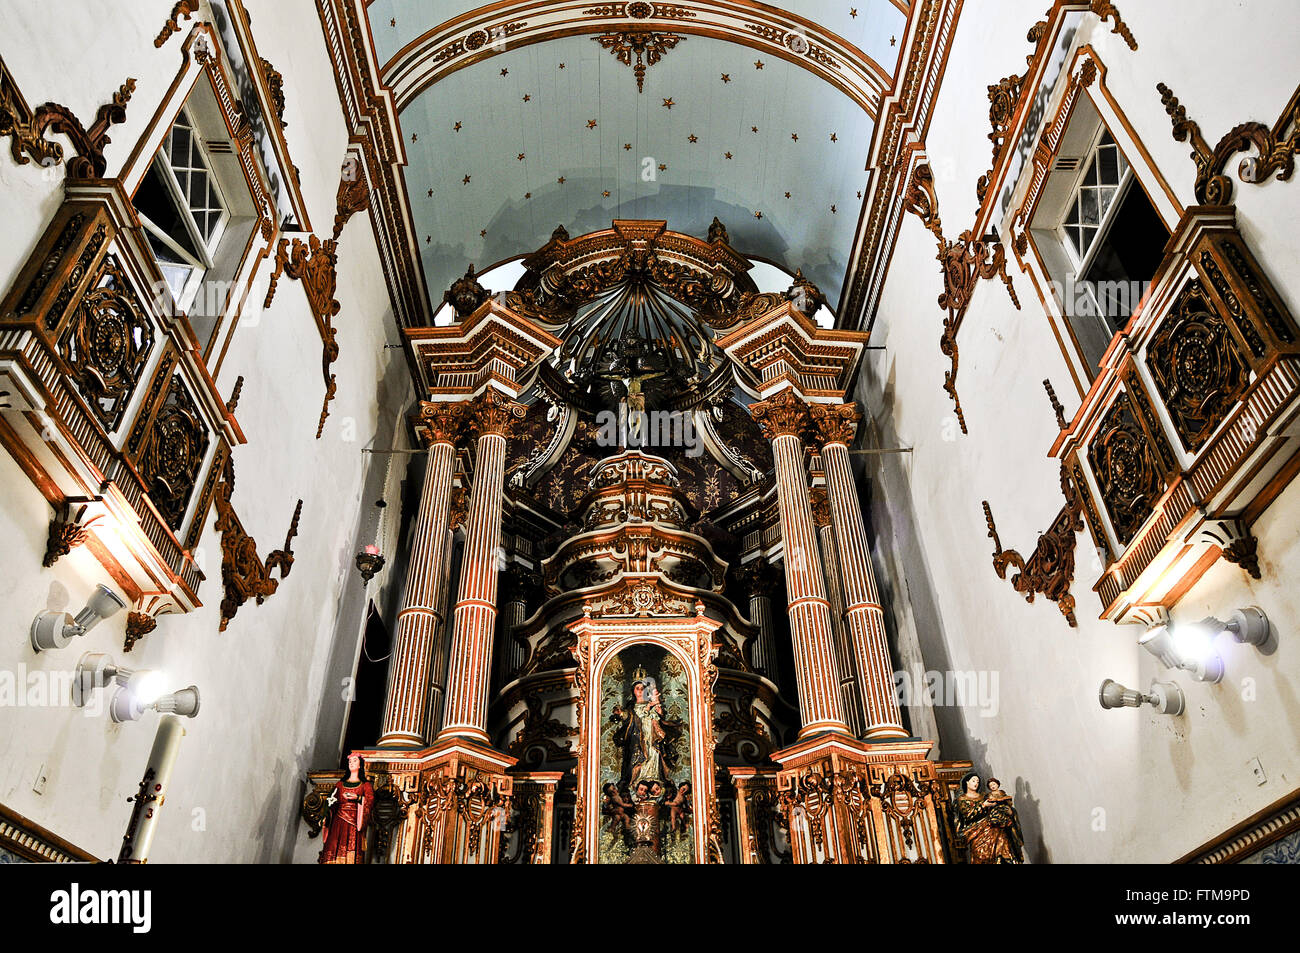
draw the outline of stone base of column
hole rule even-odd
[[[830,733],[803,739],[771,756],[781,766],[776,776],[777,808],[786,823],[793,863],[948,863],[950,854],[945,823],[947,810],[945,789],[937,773],[935,763],[925,759],[934,743],[912,738],[873,742],[859,740],[842,733]]]
[[[403,812],[392,837],[392,863],[430,864],[494,864],[499,861],[503,829],[512,809],[513,779],[507,772],[518,760],[472,740],[451,737],[417,749],[376,748],[357,751],[365,761],[367,774],[376,789],[387,788],[394,791]]]

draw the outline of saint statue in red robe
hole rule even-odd
[[[322,864],[358,864],[364,862],[365,850],[364,830],[369,820],[375,794],[370,782],[365,778],[364,767],[361,757],[355,753],[348,756],[348,775],[337,783],[330,797],[331,807],[324,844],[318,859]]]

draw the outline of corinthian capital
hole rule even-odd
[[[476,437],[492,434],[508,437],[515,421],[524,417],[525,409],[524,405],[512,400],[493,387],[488,387],[483,393],[468,403],[465,412],[465,422],[468,432]]]
[[[811,489],[810,494],[810,503],[814,522],[817,527],[824,527],[829,525],[831,521],[831,512],[826,488],[818,486]]]
[[[813,405],[810,409],[814,432],[820,446],[837,443],[847,446],[852,442],[857,424],[863,417],[855,402],[834,405]]]
[[[779,436],[790,435],[802,437],[810,422],[808,404],[793,392],[791,388],[786,388],[767,400],[751,404],[748,409],[751,415],[761,428],[765,437],[771,440]]]
[[[463,425],[464,407],[463,402],[439,401],[421,401],[419,412],[419,426],[426,441],[431,444],[442,443],[449,443],[454,445]]]

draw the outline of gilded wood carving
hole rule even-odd
[[[215,500],[217,512],[215,527],[221,535],[223,598],[220,606],[221,614],[220,631],[224,631],[241,606],[251,597],[259,605],[276,592],[280,581],[289,575],[294,561],[292,542],[297,533],[303,500],[298,500],[283,548],[270,552],[264,561],[258,554],[255,540],[247,534],[233,508],[234,476],[233,461],[228,458],[223,465],[221,482],[218,486]],[[278,570],[279,579],[272,576]]]
[[[26,164],[32,160],[43,166],[57,165],[65,159],[63,144],[44,138],[47,132],[65,135],[71,142],[77,154],[67,161],[67,175],[73,179],[102,178],[108,164],[102,152],[111,141],[108,132],[111,126],[125,121],[127,105],[136,87],[136,79],[128,78],[108,103],[101,106],[88,130],[67,106],[49,102],[30,108],[5,64],[0,59],[0,137],[11,137],[10,150],[15,163]]]
[[[1191,155],[1197,170],[1194,191],[1198,203],[1205,205],[1229,205],[1233,194],[1233,182],[1224,172],[1228,162],[1234,155],[1255,148],[1256,154],[1242,159],[1237,168],[1242,182],[1260,184],[1276,173],[1278,180],[1288,181],[1293,174],[1295,156],[1300,144],[1300,86],[1295,92],[1272,129],[1259,122],[1250,121],[1234,126],[1212,149],[1204,138],[1198,124],[1189,118],[1185,109],[1167,84],[1157,83],[1162,103],[1171,120],[1173,137],[1177,141],[1190,143],[1194,149]]]
[[[140,447],[135,465],[154,506],[173,532],[179,532],[211,438],[209,431],[180,374],[167,376],[165,394],[159,406],[137,418],[129,443]]]

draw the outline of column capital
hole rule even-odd
[[[526,410],[524,405],[513,400],[494,387],[488,387],[484,392],[467,403],[464,414],[466,433],[474,437],[490,435],[509,436],[516,420],[524,418]]]
[[[790,435],[802,438],[810,425],[809,406],[793,389],[787,387],[766,400],[751,404],[748,409],[752,417],[760,426],[765,437],[771,441],[780,436]]]
[[[829,499],[826,488],[822,486],[817,486],[810,489],[810,504],[814,523],[819,529],[829,526],[831,522],[831,512]]]
[[[464,403],[459,401],[433,400],[420,402],[416,425],[417,431],[426,445],[445,443],[454,445],[464,423]]]
[[[449,504],[448,526],[453,531],[459,530],[465,523],[467,517],[469,504],[469,492],[464,486],[453,486],[450,491]]]
[[[810,407],[810,412],[815,440],[821,448],[831,444],[842,444],[847,447],[853,440],[857,425],[863,418],[856,401],[839,404],[815,404]]]
[[[770,598],[779,579],[777,569],[763,557],[735,568],[732,572],[737,585],[751,598],[756,595]]]

